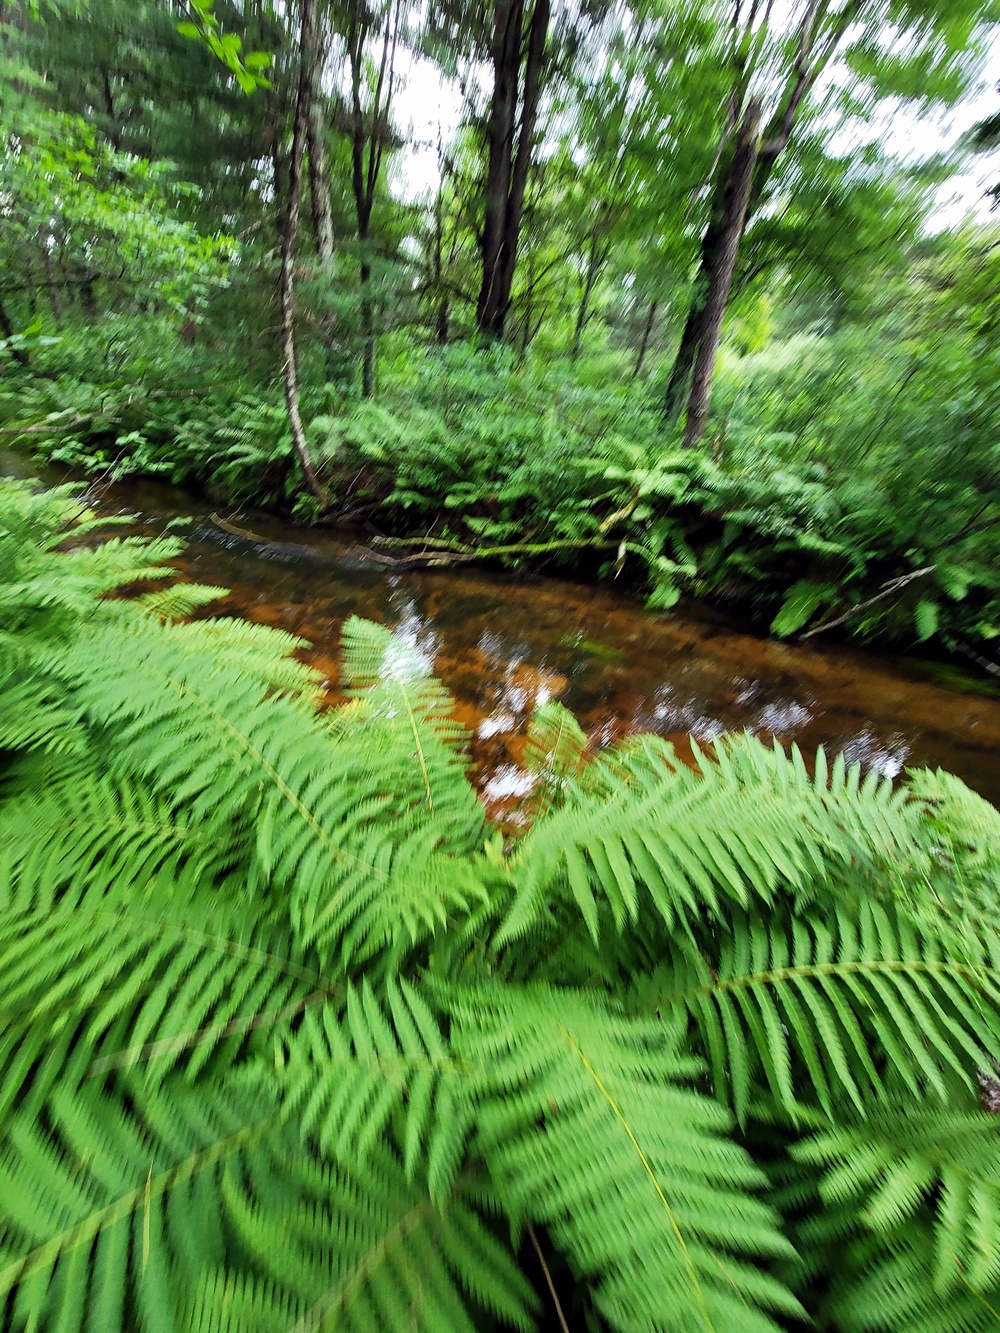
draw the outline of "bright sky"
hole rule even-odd
[[[411,145],[396,164],[396,188],[408,202],[431,196],[438,182],[438,136],[447,146],[458,128],[462,110],[460,93],[456,81],[444,78],[430,61],[412,57],[402,72],[404,76],[395,99],[395,111],[400,128],[409,132]],[[917,160],[954,148],[963,134],[975,124],[1000,109],[1000,37],[974,90],[954,111],[934,119],[922,119],[903,109],[885,118],[885,146],[904,159]],[[985,190],[1000,179],[1000,152],[973,156],[960,174],[941,186],[930,225],[935,232],[957,225],[970,213],[984,220],[991,213]]]

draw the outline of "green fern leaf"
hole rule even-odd
[[[508,1208],[521,1218],[540,1222],[582,1275],[596,1282],[596,1304],[615,1327],[672,1330],[775,1330],[767,1310],[796,1313],[799,1305],[766,1271],[740,1257],[782,1256],[790,1252],[767,1208],[753,1196],[764,1180],[741,1149],[724,1138],[729,1121],[720,1107],[682,1086],[696,1077],[698,1064],[677,1052],[677,1029],[660,1022],[630,1019],[584,994],[509,987],[466,993],[456,1005],[457,1053],[489,1067],[479,1094],[479,1144]]]

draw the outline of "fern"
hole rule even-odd
[[[913,928],[906,918],[868,902],[856,913],[841,912],[826,920],[810,917],[735,920],[733,934],[723,941],[714,958],[680,940],[671,962],[637,985],[637,998],[665,1016],[681,1011],[690,1015],[709,1061],[715,1094],[744,1121],[762,1084],[787,1114],[796,1115],[799,1105],[817,1103],[831,1118],[849,1101],[861,1116],[883,1096],[887,1063],[918,1100],[930,1095],[947,1102],[950,1076],[971,1087],[976,1067],[1000,1057],[1000,977],[994,957],[982,954],[976,961],[944,956],[939,945]]]
[[[583,994],[511,989],[467,995],[458,1011],[460,1055],[489,1064],[480,1086],[479,1144],[515,1218],[543,1221],[580,1276],[598,1282],[596,1302],[614,1326],[623,1328],[761,1330],[776,1327],[760,1308],[795,1313],[799,1307],[765,1271],[738,1257],[781,1256],[789,1252],[770,1211],[752,1195],[765,1180],[738,1147],[724,1139],[729,1119],[719,1107],[685,1087],[698,1073],[698,1063],[677,1050],[675,1028],[627,1017]]]
[[[530,720],[524,749],[523,767],[534,776],[533,785],[521,804],[521,817],[528,823],[534,822],[551,809],[563,803],[571,783],[583,776],[588,740],[573,715],[557,701],[551,700],[538,707]]]
[[[995,1118],[981,1113],[915,1108],[897,1099],[860,1122],[850,1119],[814,1133],[791,1148],[793,1161],[783,1172],[781,1199],[797,1217],[795,1237],[800,1256],[789,1269],[789,1278],[805,1291],[819,1326],[848,1330],[958,1330],[991,1328],[1000,1299],[998,1157],[1000,1141]],[[828,1265],[833,1280],[826,1294],[818,1288],[815,1277]]]
[[[467,738],[423,655],[380,627],[353,620],[345,627],[346,706],[321,712],[318,675],[294,659],[300,639],[221,618],[178,622],[219,592],[177,585],[135,595],[135,583],[174,575],[175,542],[95,541],[92,520],[74,497],[0,485],[0,717],[0,1319],[10,1330],[428,1329],[549,1326],[560,1299],[588,1326],[736,1333],[799,1326],[890,1330],[984,1329],[1000,1304],[997,1130],[974,1109],[976,1071],[1000,1060],[1000,948],[995,905],[1000,836],[996,813],[947,775],[918,774],[899,786],[819,756],[811,776],[801,755],[744,738],[711,748],[686,769],[665,742],[640,737],[592,756],[577,723],[555,704],[538,712],[526,752],[536,779],[517,840],[489,827],[468,777]],[[521,1271],[527,1230],[553,1282],[537,1296]]]
[[[915,822],[904,806],[906,793],[894,793],[890,783],[872,774],[860,788],[857,770],[847,776],[841,759],[829,774],[820,754],[814,779],[795,750],[790,763],[779,749],[771,751],[748,737],[714,747],[711,757],[698,755],[697,773],[679,764],[667,742],[632,742],[594,764],[597,772],[568,794],[563,808],[527,835],[520,847],[516,900],[498,933],[498,945],[522,936],[539,921],[542,903],[550,912],[553,900],[573,901],[595,942],[609,926],[619,932],[649,905],[668,929],[706,910],[717,915],[752,901],[771,902],[779,885],[806,898],[827,882],[830,864],[880,866],[888,859],[916,853]]]
[[[412,1180],[419,1165],[425,1163],[430,1195],[440,1207],[447,1201],[460,1163],[471,1122],[471,1088],[464,1087],[481,1067],[453,1054],[437,1017],[420,993],[402,979],[387,982],[384,1006],[366,984],[360,991],[348,988],[343,1016],[326,1007],[318,1016],[308,1015],[290,1050],[284,1082],[283,1102],[306,1134],[316,1137],[322,1149],[347,1162],[367,1160],[388,1134],[398,1145],[407,1179]]]

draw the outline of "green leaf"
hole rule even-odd
[[[804,580],[795,584],[788,592],[780,610],[771,622],[771,632],[781,637],[786,637],[794,633],[805,625],[818,607],[833,591],[830,585],[817,583],[809,580]]]
[[[927,599],[921,599],[916,606],[914,615],[919,639],[923,641],[933,637],[937,631],[939,623],[939,604],[935,601]]]

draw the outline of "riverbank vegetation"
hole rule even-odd
[[[70,492],[0,486],[0,974],[3,978],[0,1170],[0,1304],[6,1329],[238,1330],[570,1328],[764,1333],[778,1329],[987,1331],[999,1304],[1000,1159],[992,1069],[1000,1056],[1000,815],[952,776],[921,770],[903,784],[770,748],[747,736],[709,747],[690,771],[661,739],[643,735],[592,754],[572,715],[552,701],[535,713],[526,759],[534,778],[516,835],[490,827],[467,775],[466,738],[418,649],[357,618],[345,625],[341,671],[351,700],[318,712],[319,676],[290,656],[300,641],[277,631],[205,616],[221,591],[172,581],[179,541],[114,537]]]

